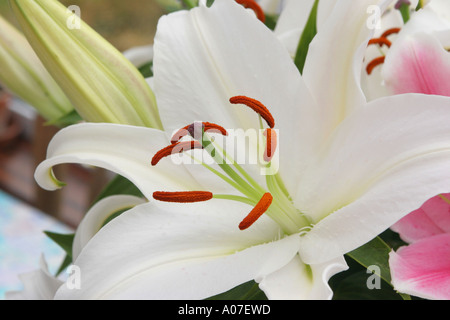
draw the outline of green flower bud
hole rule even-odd
[[[106,122],[158,128],[162,128],[153,92],[141,74],[121,53],[70,10],[55,0],[10,0],[12,8],[29,42],[49,72],[61,87],[83,119],[92,122]]]
[[[73,106],[60,88],[46,70],[22,33],[19,31],[4,18],[0,17],[0,82],[3,87],[35,108],[42,116],[48,120],[53,120],[61,117],[73,110]]]

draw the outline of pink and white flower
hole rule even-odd
[[[416,210],[395,224],[392,229],[400,234],[401,238],[410,244],[390,253],[390,264],[393,286],[400,292],[428,299],[450,299],[450,194],[447,193],[433,197]]]

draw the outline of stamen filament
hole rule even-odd
[[[225,157],[228,161],[229,160],[238,171],[252,186],[255,190],[261,193],[267,192],[245,171],[234,159],[233,159],[227,154],[225,150],[223,150],[220,146],[213,142],[212,142],[215,148],[219,150]]]
[[[254,11],[257,17],[260,21],[264,23],[265,21],[265,15],[263,10],[256,1],[252,0],[236,0],[236,2],[242,5],[246,8],[250,9]]]
[[[205,135],[203,136],[202,142],[205,150],[210,153],[210,155],[214,158],[221,169],[233,180],[242,187],[243,193],[253,199],[254,199],[256,194],[258,194],[250,184],[246,181],[228,165],[225,161],[215,150],[213,142]]]
[[[170,154],[185,152],[183,151],[188,151],[194,149],[201,149],[203,148],[202,144],[197,141],[182,141],[184,142],[180,142],[173,144],[172,144],[158,151],[153,157],[151,161],[152,166],[155,166],[162,158],[172,155]]]
[[[215,199],[219,199],[230,200],[240,202],[253,206],[255,205],[255,201],[252,200],[248,198],[240,196],[232,195],[218,194],[214,194],[213,198]]]
[[[242,187],[233,180],[229,178],[212,167],[205,163],[197,159],[191,155],[191,158],[195,161],[200,164],[213,173],[239,191],[244,194],[247,192],[247,189],[242,188]]]
[[[367,66],[366,70],[369,75],[370,75],[375,67],[379,65],[384,63],[385,61],[385,56],[381,56],[371,61]]]
[[[273,117],[267,107],[263,105],[260,101],[244,96],[236,96],[229,99],[230,103],[235,104],[243,104],[247,106],[253,110],[261,116],[266,121],[270,128],[274,128],[275,124],[274,118]]]
[[[157,191],[153,193],[153,198],[156,200],[166,202],[189,203],[207,201],[213,198],[213,193],[206,191],[194,191],[172,192]]]
[[[243,219],[239,225],[239,230],[244,230],[248,228],[254,223],[265,213],[272,203],[273,198],[271,194],[269,193],[265,193],[260,200],[247,216]]]

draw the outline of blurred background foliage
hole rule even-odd
[[[82,20],[86,22],[119,50],[123,51],[132,47],[136,46],[152,44],[156,29],[158,18],[165,13],[161,8],[157,0],[133,0],[129,1],[119,0],[59,0],[66,6],[75,5],[80,7],[81,15]],[[0,14],[17,26],[7,0],[0,0]]]

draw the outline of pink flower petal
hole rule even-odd
[[[390,228],[399,234],[402,240],[408,243],[412,243],[425,238],[443,233],[443,230],[438,227],[427,215],[424,210],[420,208],[412,212],[400,220]]]
[[[389,261],[394,288],[400,292],[427,299],[450,299],[450,234],[442,234],[427,238],[405,247],[400,248],[397,252],[391,252]]]
[[[394,44],[386,56],[385,65],[383,71],[386,85],[394,94],[411,93],[418,93],[450,96],[450,83],[448,76],[450,73],[450,53],[446,51],[440,41],[435,37],[429,34],[419,33],[406,37],[405,39]]]
[[[400,220],[390,228],[398,233],[405,242],[411,243],[421,239],[443,233],[450,233],[450,199],[450,194],[445,194],[441,195],[438,195],[428,200],[418,209],[412,212]]]

